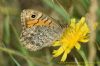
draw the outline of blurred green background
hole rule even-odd
[[[31,52],[27,50],[20,45],[19,38],[22,27],[21,28],[20,18],[20,14],[23,9],[30,9],[30,8],[38,10],[52,17],[58,21],[64,26],[65,26],[70,23],[70,18],[75,18],[79,19],[83,16],[87,16],[86,15],[89,11],[90,4],[90,0],[0,0],[0,66],[66,66],[68,65],[77,66],[79,65],[88,66],[87,62],[88,60],[88,43],[80,45],[82,46],[82,47],[81,51],[76,51],[78,50],[73,49],[71,53],[69,54],[67,59],[66,62],[62,63],[60,61],[60,57],[56,58],[53,58],[52,55],[52,47],[48,48],[43,48],[43,49],[36,52]],[[98,0],[98,7],[99,7],[96,13],[97,14],[97,18],[98,26],[96,32],[96,37],[95,46],[97,53],[96,52],[96,57],[94,63],[95,66],[100,66],[100,26],[99,28],[100,24],[100,0]]]

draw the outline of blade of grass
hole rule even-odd
[[[81,3],[85,9],[86,11],[88,8],[89,4],[89,0],[80,0]]]
[[[97,66],[100,66],[100,60],[98,56],[96,58],[96,62]]]
[[[12,28],[17,40],[18,40],[18,45],[19,43],[18,47],[20,47],[20,49],[23,55],[29,56],[29,54],[27,50],[20,45],[21,44],[19,40],[18,33],[16,30],[16,29],[12,24],[11,22],[11,28]],[[34,63],[31,61],[27,59],[26,62],[27,60],[28,66],[34,66]]]
[[[79,63],[78,59],[75,57],[75,61],[77,65],[77,66],[81,66]]]
[[[3,34],[4,32],[3,37],[3,41],[7,44],[9,44],[10,38],[10,29],[9,24],[10,20],[9,15],[6,15],[5,20],[4,18],[3,30],[4,30]]]
[[[8,53],[10,57],[17,66],[21,66],[18,61],[14,58],[12,54]],[[2,43],[3,47],[5,47],[6,49],[6,44]]]
[[[26,55],[22,55],[24,54],[17,52],[19,51],[15,51],[7,48],[0,47],[0,51],[1,51],[11,54],[16,55],[26,60],[27,61],[28,60],[29,60],[34,63],[33,65],[34,66],[35,63],[36,64],[39,66],[44,66],[46,65],[43,65],[48,63],[44,60],[41,60],[40,58],[28,56]],[[39,64],[40,62],[43,63],[43,64]],[[28,61],[28,62],[29,62],[30,61]]]
[[[85,54],[83,50],[80,50],[78,51],[79,53],[82,57],[85,63],[85,66],[89,66],[88,63],[88,61]]]
[[[17,66],[21,66],[17,60],[10,54],[9,54],[11,58],[13,61],[13,63],[14,61]]]
[[[44,4],[45,3],[52,8],[62,16],[63,16],[64,19],[67,20],[68,23],[70,21],[70,17],[65,9],[61,6],[59,6],[53,2],[51,1],[53,0],[43,0]]]
[[[48,66],[53,66],[53,62],[50,60],[52,59],[50,55],[50,53],[48,49],[46,49],[46,57],[48,64]]]

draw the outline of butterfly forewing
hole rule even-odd
[[[20,38],[21,43],[22,41],[22,46],[23,44],[26,48],[31,50],[34,51],[38,50],[45,47],[51,46],[54,41],[59,40],[60,37],[62,33],[62,29],[58,23],[50,17],[45,15],[46,14],[41,13],[41,12],[30,9],[26,9],[28,10],[24,10],[21,14],[22,23],[21,23],[23,28],[22,31]],[[34,16],[31,15],[36,15]]]

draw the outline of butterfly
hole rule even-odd
[[[60,26],[58,22],[57,24],[57,21],[43,13],[39,11],[31,9],[24,9],[21,13],[21,19],[22,31],[20,37],[21,44],[25,47],[31,51],[36,51],[42,49],[42,48],[51,46],[54,41],[59,40],[59,39],[61,36],[63,31],[61,26]]]

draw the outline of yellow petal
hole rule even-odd
[[[54,51],[55,54],[52,56],[56,57],[60,55],[64,52],[64,50],[61,46],[57,51]]]
[[[80,37],[79,41],[82,42],[88,42],[89,40],[89,36],[84,34],[82,34],[84,35]]]
[[[60,42],[59,41],[55,41],[52,46],[60,46]]]
[[[85,21],[85,17],[82,17],[80,21],[78,22],[80,23],[84,23]]]
[[[71,19],[71,23],[70,26],[74,28],[75,28],[75,22],[76,20],[75,19]]]
[[[75,44],[75,48],[79,50],[81,46],[79,45],[81,44],[77,43]]]
[[[85,17],[82,17],[80,21],[76,24],[76,30],[78,30],[84,25],[85,21]]]
[[[57,50],[55,50],[54,49],[53,54],[57,53]]]
[[[61,59],[62,63],[63,62],[66,60],[67,56],[67,55],[70,51],[70,49],[69,49],[65,50],[65,51]]]
[[[88,42],[90,40],[88,39],[82,39],[78,41],[82,42]]]

